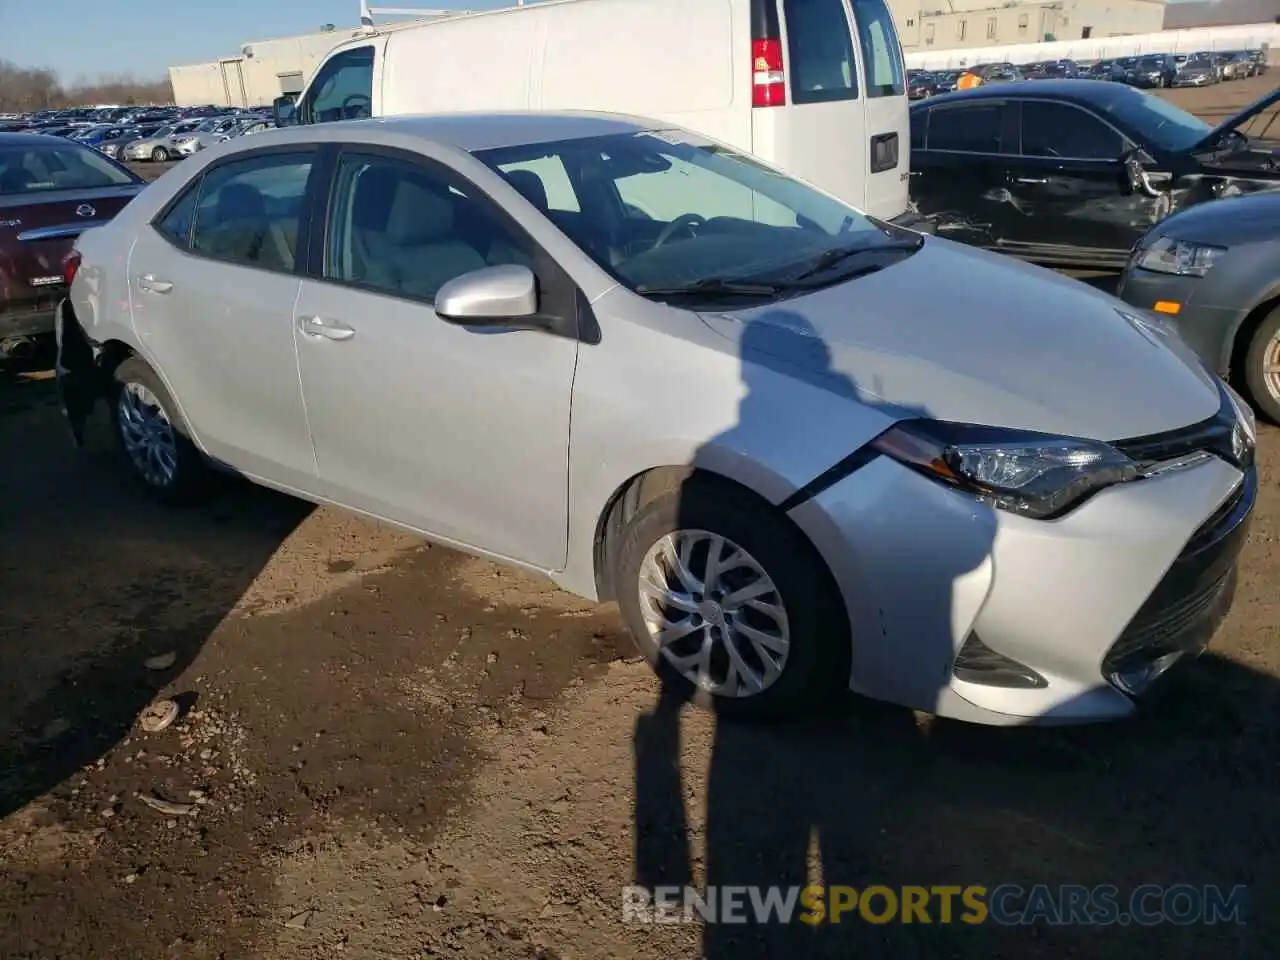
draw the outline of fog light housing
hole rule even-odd
[[[1021,689],[1039,689],[1047,686],[1047,680],[1035,670],[991,649],[979,637],[976,633],[972,633],[963,645],[953,664],[953,675],[960,681],[994,687]]]

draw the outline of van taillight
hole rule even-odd
[[[781,41],[777,39],[757,39],[752,41],[752,57],[753,107],[764,107],[781,106],[785,104],[785,78],[782,53]]]
[[[82,260],[81,254],[74,251],[68,255],[64,261],[64,279],[68,287],[70,287],[75,277]]]

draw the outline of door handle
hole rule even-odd
[[[346,341],[354,337],[356,331],[351,327],[339,321],[313,316],[300,316],[297,320],[298,327],[307,336],[318,339],[328,339],[334,341]]]
[[[1047,178],[1014,177],[1013,182],[1023,184],[1044,184],[1048,182]]]
[[[150,274],[139,277],[138,282],[138,286],[142,290],[158,294],[168,294],[173,288],[173,283],[168,281],[161,280]]]

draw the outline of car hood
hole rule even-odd
[[[1221,402],[1216,379],[1164,324],[1082,283],[1009,258],[931,237],[917,253],[879,272],[795,298],[745,310],[702,314],[711,329],[736,342],[747,360],[756,349],[786,362],[797,376],[836,390],[854,388],[862,399],[897,417],[920,416],[1105,440],[1117,440],[1184,427],[1213,415]],[[757,323],[767,325],[745,339],[743,334]]]
[[[1224,134],[1233,129],[1244,126],[1255,116],[1280,101],[1280,85],[1277,88],[1230,116],[1216,127],[1199,142],[1194,149],[1198,150],[1207,149],[1218,143]]]
[[[1161,221],[1153,230],[1156,235],[1169,236],[1185,241],[1230,246],[1280,239],[1280,183],[1275,188],[1237,197],[1226,198],[1209,203],[1196,204]]]

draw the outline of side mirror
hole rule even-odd
[[[435,299],[435,312],[444,320],[461,325],[530,325],[537,317],[538,302],[537,283],[534,273],[524,265],[506,264],[477,269],[450,280],[439,289]]]
[[[277,98],[273,102],[273,115],[275,126],[282,127],[297,124],[296,107],[297,94],[287,94]]]

